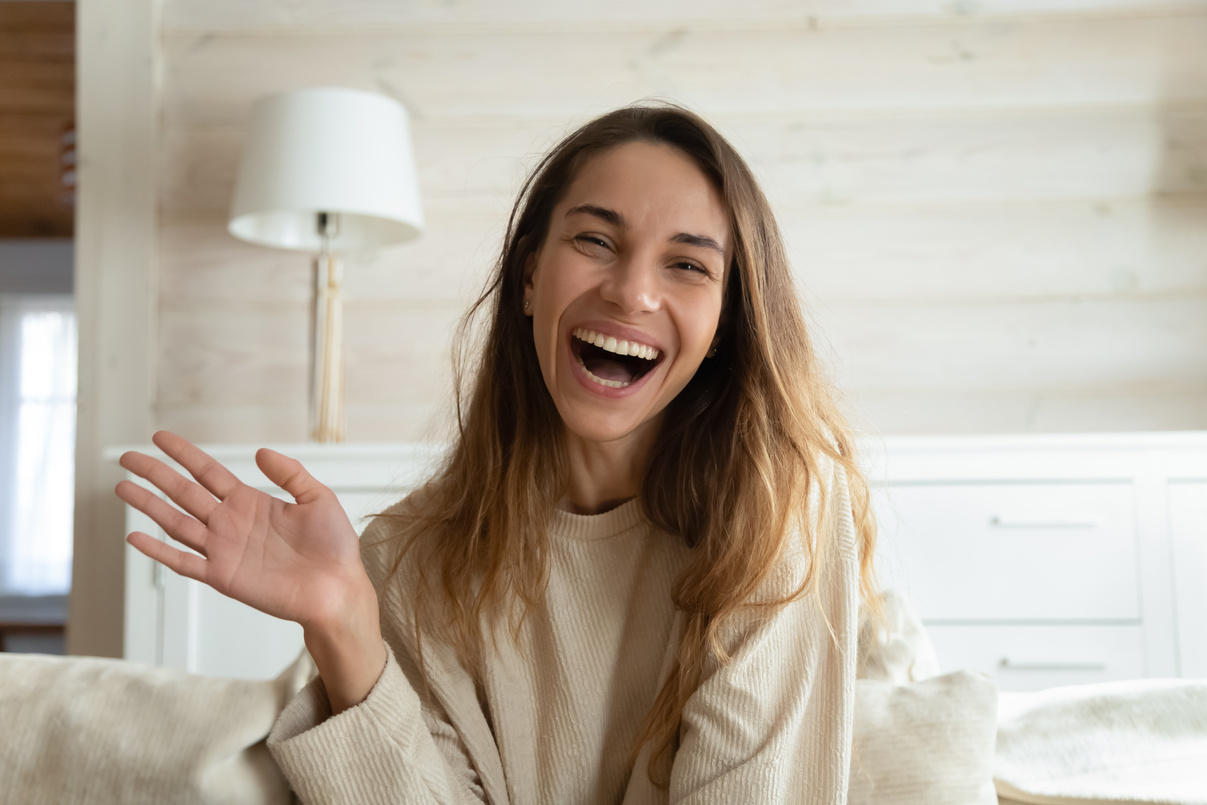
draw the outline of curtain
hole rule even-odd
[[[48,595],[68,592],[71,574],[76,395],[76,323],[71,296],[0,295],[0,594]]]

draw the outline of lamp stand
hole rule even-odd
[[[332,244],[339,231],[339,218],[337,213],[319,213],[317,217],[318,232],[322,237],[322,250],[315,260],[312,328],[313,344],[311,359],[311,439],[318,442],[344,442],[344,423],[342,405],[343,378],[342,365],[342,260],[333,252]]]

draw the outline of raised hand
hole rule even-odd
[[[305,627],[337,619],[354,594],[362,594],[369,583],[360,560],[357,534],[332,491],[311,477],[301,463],[269,449],[258,450],[255,461],[267,478],[293,496],[295,503],[284,502],[241,482],[227,469],[181,436],[161,431],[153,437],[154,443],[193,475],[194,483],[154,457],[131,451],[120,457],[121,466],[152,483],[184,510],[176,509],[147,489],[129,481],[120,482],[115,491],[122,500],[151,517],[170,537],[195,551],[201,556],[172,547],[141,532],[130,533],[128,541],[137,549],[181,575],[203,582],[217,591],[275,617],[295,621]]]
[[[358,536],[332,491],[311,477],[300,462],[268,449],[258,450],[255,462],[268,479],[293,496],[295,503],[284,502],[239,481],[229,470],[182,437],[161,430],[152,441],[190,473],[196,481],[190,481],[159,460],[134,451],[123,454],[120,465],[159,488],[184,511],[176,509],[150,491],[127,480],[117,484],[117,496],[155,521],[170,537],[198,553],[182,551],[139,531],[127,536],[133,547],[183,576],[203,582],[219,592],[273,616],[301,623],[307,646],[321,674],[333,712],[339,712],[365,699],[386,663],[375,592],[360,560]]]

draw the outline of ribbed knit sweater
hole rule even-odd
[[[692,554],[682,542],[652,527],[633,500],[598,516],[554,512],[549,533],[550,571],[545,600],[528,614],[514,642],[504,629],[485,659],[485,680],[478,686],[446,645],[425,636],[422,647],[423,674],[419,673],[406,578],[422,570],[406,564],[386,583],[394,543],[381,544],[380,520],[362,538],[365,566],[378,589],[389,661],[366,701],[333,717],[321,679],[314,680],[289,705],[270,734],[268,745],[296,792],[307,803],[771,803],[845,803],[850,761],[859,565],[845,477],[837,471],[830,485],[825,524],[833,541],[815,592],[770,614],[743,610],[721,632],[731,660],[725,665],[709,661],[700,686],[686,703],[668,791],[652,784],[646,775],[647,749],[631,764],[632,741],[670,669],[683,619],[671,603],[670,589]],[[806,553],[800,547],[784,555],[755,598],[778,596],[797,587],[807,569]]]

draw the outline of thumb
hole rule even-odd
[[[261,448],[255,455],[257,466],[270,481],[288,493],[299,503],[312,502],[328,489],[311,476],[300,462],[268,448]]]

